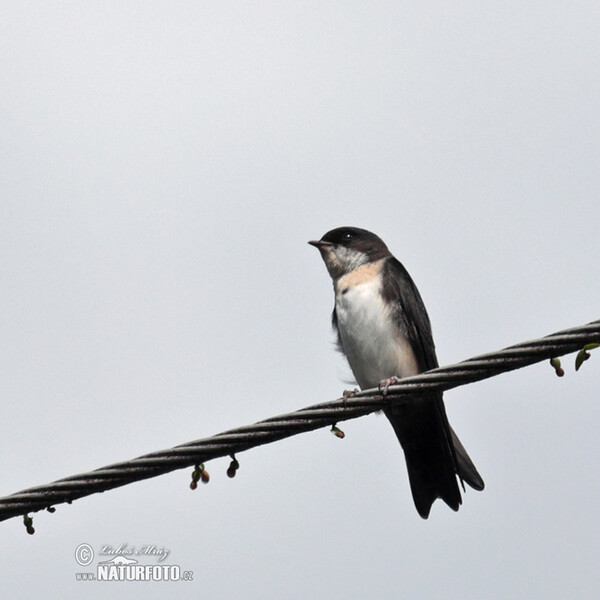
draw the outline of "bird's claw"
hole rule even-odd
[[[396,376],[386,379],[382,380],[379,384],[379,388],[382,393],[383,396],[386,397],[390,385],[394,385],[400,382],[400,378]]]
[[[353,389],[355,390],[343,390],[343,395],[342,395],[344,407],[346,407],[347,401],[350,398],[354,397],[358,392],[358,388]]]

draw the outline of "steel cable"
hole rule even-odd
[[[0,521],[84,497],[179,469],[197,465],[218,457],[227,456],[302,433],[368,414],[395,403],[403,402],[426,391],[447,390],[579,350],[588,343],[600,343],[600,319],[586,325],[558,332],[542,338],[517,344],[499,351],[475,357],[453,365],[438,368],[403,380],[396,385],[389,386],[385,398],[380,389],[363,390],[350,397],[310,406],[291,413],[281,415],[168,449],[150,453],[131,460],[106,466],[93,471],[61,479],[46,485],[30,488],[0,499]]]

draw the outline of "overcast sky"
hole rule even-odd
[[[0,8],[0,174],[0,358],[2,495],[195,439],[339,396],[351,373],[334,348],[329,322],[333,301],[330,279],[316,250],[305,243],[338,225],[358,225],[380,235],[413,276],[429,310],[441,365],[599,318],[600,5],[596,2],[116,2],[4,2]],[[575,375],[572,356],[563,359],[567,375],[559,380],[547,362],[446,393],[447,414],[486,482],[484,493],[468,491],[458,514],[438,501],[424,522],[413,507],[402,452],[387,420],[375,415],[345,423],[343,442],[324,429],[241,454],[237,478],[226,478],[228,458],[207,463],[212,482],[191,493],[189,469],[74,502],[34,516],[35,536],[27,536],[20,518],[1,523],[0,581],[7,597],[164,597],[166,593],[188,598],[468,599],[597,598],[599,555],[600,350]],[[78,583],[75,573],[95,570],[102,546],[165,547],[169,563],[194,572],[193,583]],[[86,542],[97,555],[88,569],[76,564],[75,549]]]

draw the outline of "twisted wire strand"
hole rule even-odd
[[[350,397],[313,405],[294,412],[273,417],[212,436],[141,456],[128,461],[112,464],[93,471],[61,479],[46,485],[30,488],[0,499],[0,521],[63,503],[70,503],[76,499],[202,463],[214,458],[226,456],[339,422],[360,417],[395,403],[404,402],[425,392],[436,390],[447,390],[579,350],[587,343],[600,343],[600,319],[589,324],[558,332],[539,339],[520,343],[496,352],[478,356],[453,365],[440,367],[409,378],[389,387],[385,398],[379,388],[360,391]]]

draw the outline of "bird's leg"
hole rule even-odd
[[[354,390],[344,390],[343,393],[343,402],[344,408],[346,408],[347,400],[352,397],[356,395],[357,392],[358,394],[358,388],[354,388]]]
[[[379,388],[385,398],[387,395],[388,389],[390,385],[394,385],[400,382],[402,378],[395,376],[382,380],[379,384]]]

